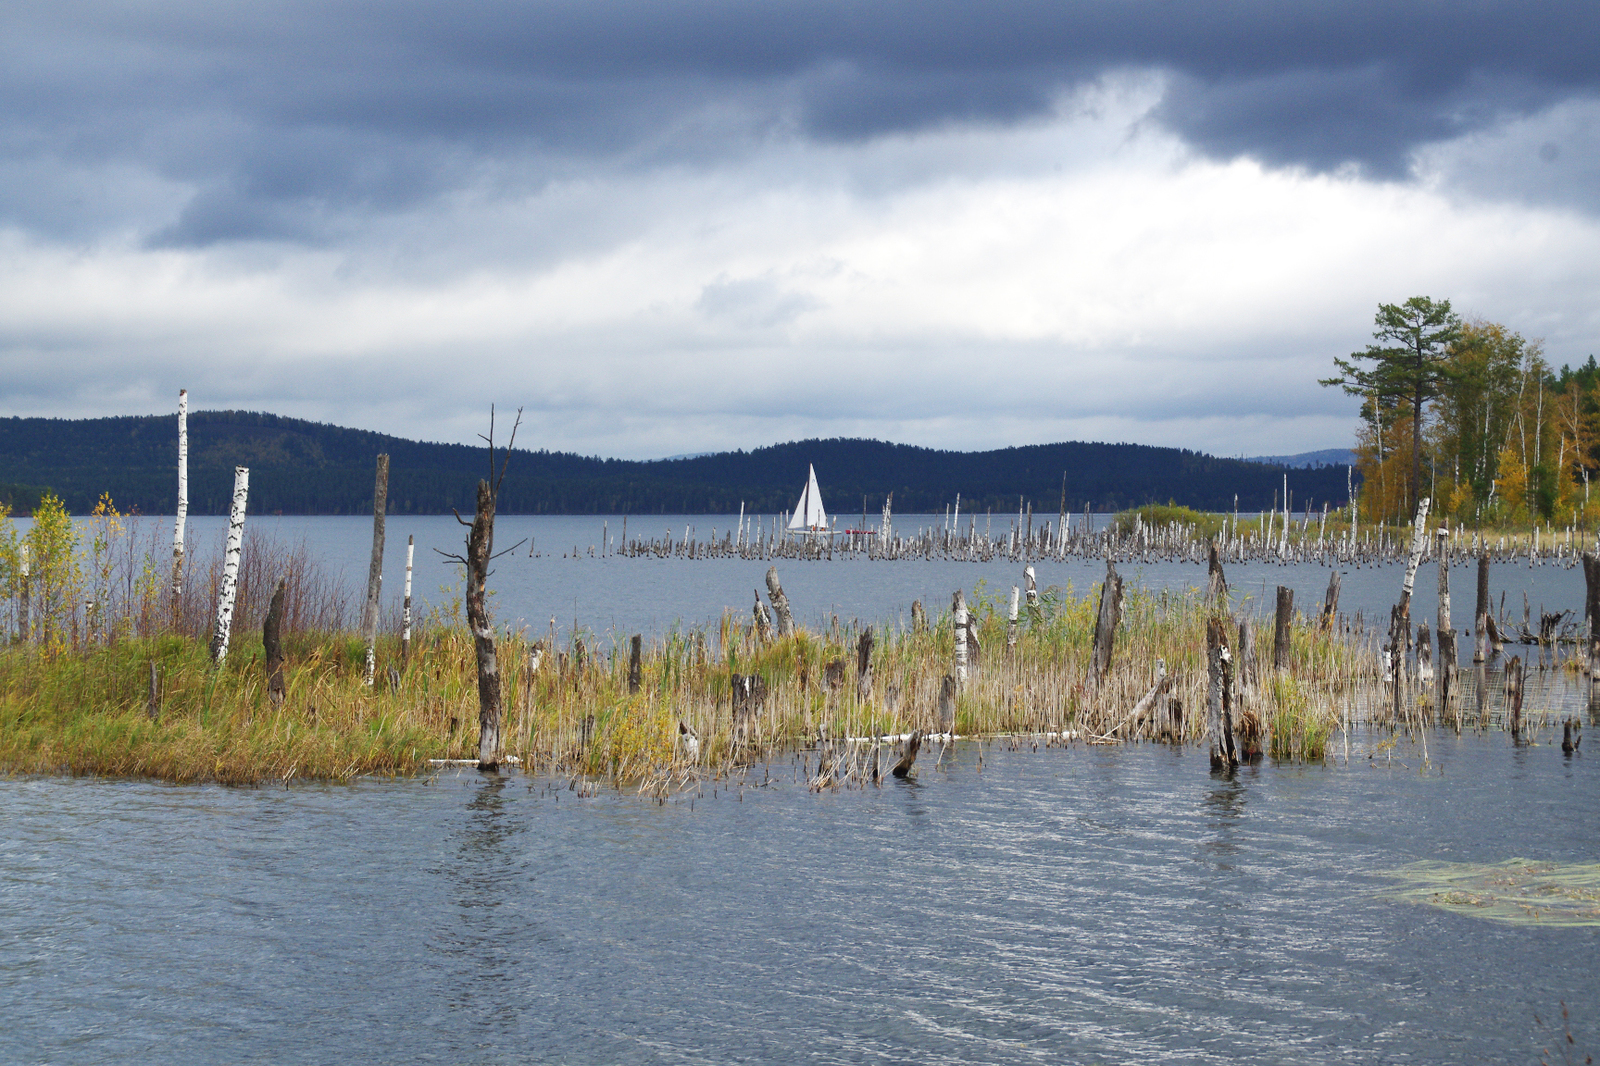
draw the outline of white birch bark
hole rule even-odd
[[[188,397],[186,389],[180,389],[178,407],[178,486],[173,551],[172,578],[172,590],[175,611],[182,594],[185,547],[185,530],[188,505],[187,489],[188,485],[187,461],[188,457],[187,422]]]
[[[221,665],[227,653],[231,632],[248,492],[249,469],[241,466],[235,468],[235,479],[225,551],[224,565],[211,650],[213,664]]]
[[[963,592],[958,589],[953,596],[954,654],[954,669],[955,679],[958,689],[965,686],[968,670],[968,656],[967,633],[969,615]]]
[[[414,553],[414,534],[408,538],[404,586],[404,594],[402,610],[402,664],[408,659],[411,640],[412,614],[412,584]]]

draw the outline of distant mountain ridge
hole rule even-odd
[[[1356,462],[1355,452],[1350,449],[1325,449],[1289,455],[1249,457],[1244,461],[1296,468],[1312,468],[1320,466],[1353,466]]]
[[[513,456],[498,505],[503,513],[564,514],[738,513],[774,513],[791,511],[810,464],[815,464],[829,513],[875,515],[890,492],[897,512],[942,512],[960,494],[963,511],[1015,512],[1020,502],[1045,515],[1066,509],[1108,511],[1145,503],[1170,501],[1208,510],[1253,509],[1270,506],[1281,488],[1285,468],[1145,445],[1069,442],[973,452],[955,452],[868,440],[835,438],[667,460],[627,461],[519,448]],[[198,410],[190,414],[190,509],[195,514],[226,514],[236,464],[251,468],[251,513],[358,514],[371,511],[375,455],[386,451],[391,457],[388,507],[393,514],[468,512],[473,506],[476,482],[490,471],[486,448],[423,442],[263,413]],[[122,510],[171,514],[176,504],[176,416],[155,415],[83,419],[0,418],[0,483],[51,488],[75,514],[86,512],[105,491]],[[1290,471],[1289,480],[1297,509],[1305,500],[1343,502],[1345,470]]]

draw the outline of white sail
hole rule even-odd
[[[814,531],[827,529],[828,519],[823,507],[814,467],[810,466],[808,480],[788,526],[789,530],[807,530]]]

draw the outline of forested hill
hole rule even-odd
[[[1149,446],[1073,442],[962,453],[864,440],[836,439],[794,442],[752,450],[646,462],[598,459],[557,452],[516,450],[502,489],[500,510],[505,513],[736,513],[792,510],[810,464],[815,464],[828,511],[847,515],[878,511],[891,491],[896,512],[942,512],[960,492],[963,510],[1014,511],[1021,496],[1042,513],[1055,513],[1064,492],[1069,510],[1110,510],[1150,502],[1174,502],[1208,510],[1245,509],[1269,507],[1282,483],[1284,468]],[[489,471],[486,448],[421,442],[261,413],[203,411],[190,413],[190,508],[196,514],[227,513],[235,464],[250,467],[250,509],[252,513],[370,514],[375,455],[391,455],[389,506],[391,513],[466,513],[473,505],[476,482]],[[172,514],[176,504],[176,419],[175,415],[77,420],[0,418],[0,480],[23,509],[35,488],[53,489],[74,513],[84,513],[106,491],[121,510]],[[1341,504],[1347,496],[1345,467],[1287,471],[1296,510],[1305,502]],[[524,424],[523,441],[537,430]]]

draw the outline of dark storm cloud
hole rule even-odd
[[[855,140],[953,122],[1009,122],[1045,113],[1059,93],[1115,70],[1151,70],[1171,78],[1155,117],[1203,153],[1320,169],[1352,164],[1380,177],[1404,174],[1414,149],[1571,99],[1600,95],[1600,5],[1584,0],[1544,4],[1144,0],[944,2],[665,0],[414,3],[86,3],[7,4],[0,21],[0,162],[62,162],[83,167],[139,165],[197,192],[175,223],[168,215],[157,242],[202,243],[256,236],[310,240],[343,213],[398,210],[475,179],[484,166],[512,158],[526,181],[586,170],[715,158],[745,150],[776,132],[822,140]],[[64,213],[0,184],[0,220],[35,228]]]

